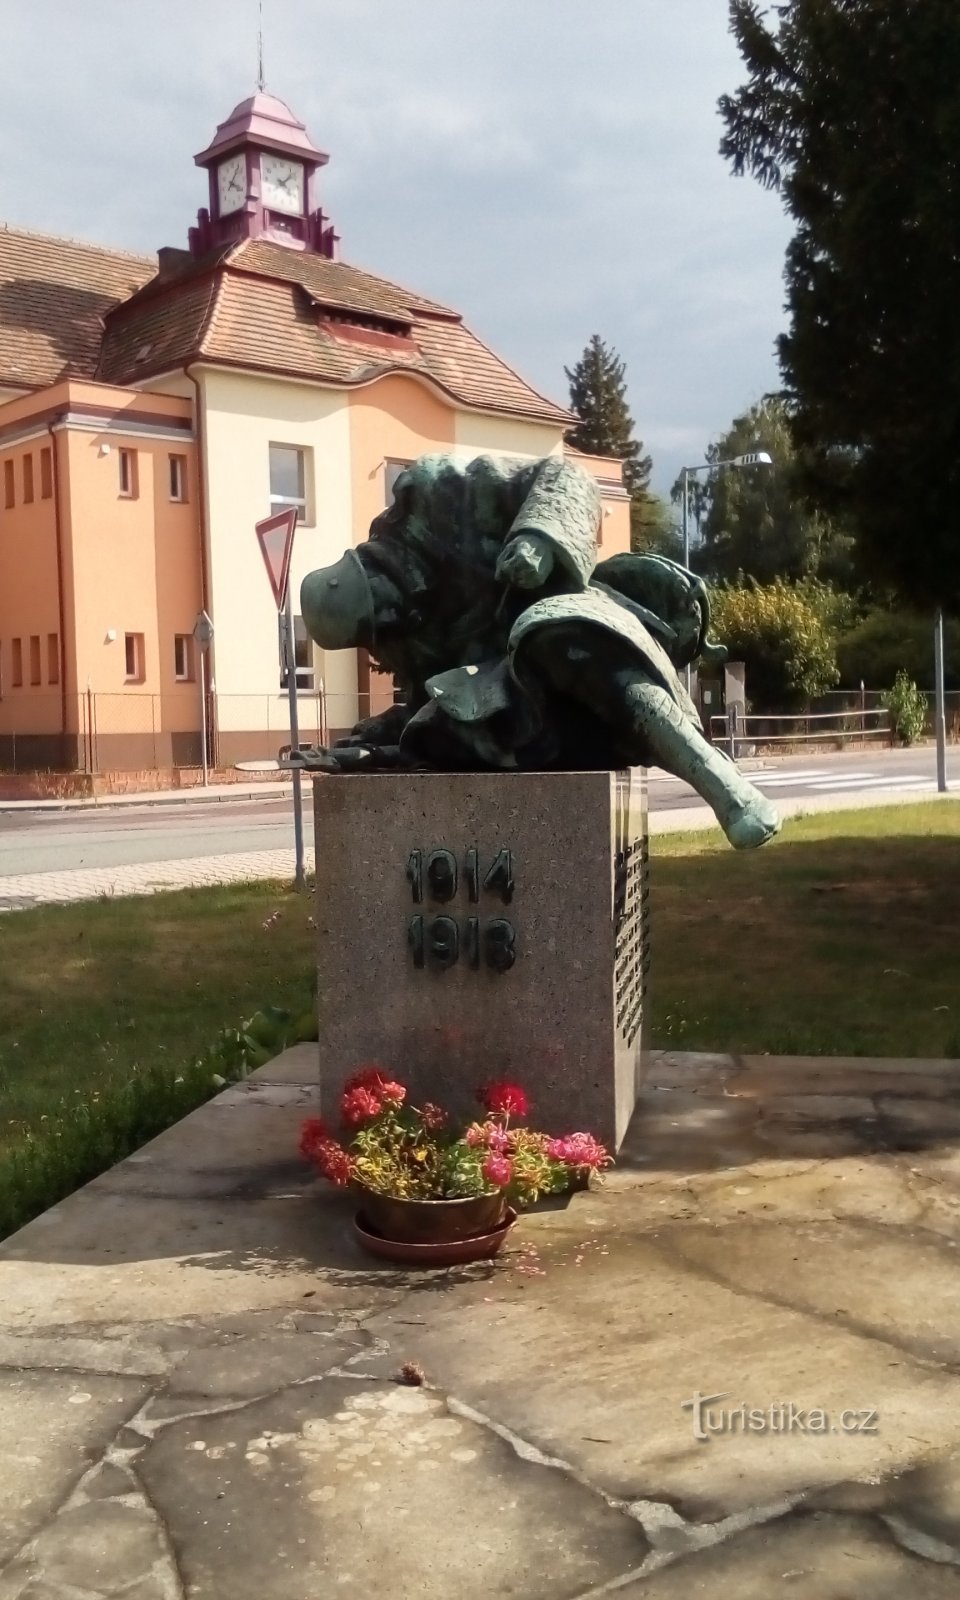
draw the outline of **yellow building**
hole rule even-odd
[[[336,259],[337,239],[315,196],[317,174],[327,160],[283,102],[260,92],[238,106],[195,160],[208,174],[209,197],[184,250],[162,248],[156,260],[17,230],[0,230],[0,286],[6,310],[0,325],[0,772],[50,768],[150,773],[200,762],[201,706],[194,620],[205,609],[216,629],[207,661],[209,756],[213,766],[274,754],[287,735],[285,676],[277,617],[252,525],[274,509],[296,504],[300,514],[291,569],[294,595],[304,575],[364,538],[403,464],[430,450],[535,457],[561,452],[570,413],[535,391],[447,307]],[[302,736],[314,740],[348,727],[385,695],[362,652],[315,652],[298,621],[297,668]],[[619,462],[579,457],[598,479],[604,501],[603,554],[629,548],[629,506]]]

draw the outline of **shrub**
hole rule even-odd
[[[861,681],[870,689],[890,689],[898,673],[901,669],[921,688],[932,690],[934,675],[934,618],[907,612],[893,612],[877,608],[871,611],[852,628],[842,630],[837,647],[842,686],[856,688]],[[960,624],[947,618],[945,629],[946,685],[948,689],[960,688]]]
[[[894,731],[904,745],[915,744],[924,734],[927,721],[927,698],[904,670],[897,672],[892,689],[883,696],[882,703],[891,713]]]
[[[730,659],[745,662],[747,698],[754,711],[775,713],[801,709],[813,698],[836,684],[838,675],[834,637],[820,606],[811,602],[800,588],[778,581],[770,585],[722,586],[711,593],[712,632],[727,648]]]

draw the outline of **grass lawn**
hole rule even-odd
[[[309,901],[276,884],[254,884],[39,908],[0,915],[0,1151],[74,1098],[121,1084],[132,1070],[189,1063],[215,1041],[222,1027],[236,1025],[265,1004],[277,1004],[299,1015],[311,1006],[311,940]]]
[[[651,1042],[662,1047],[749,1053],[960,1056],[960,802],[946,801],[811,816],[786,822],[782,836],[756,853],[736,854],[714,835],[673,835],[653,840],[652,900]]]
[[[742,1052],[960,1055],[960,801],[823,815],[787,824],[782,838],[756,854],[737,855],[714,835],[666,836],[654,840],[652,896],[651,1044]],[[299,1013],[309,1008],[312,956],[309,902],[278,885],[252,885],[50,907],[0,916],[0,1152],[73,1099],[124,1082],[132,1070],[188,1063],[230,1026],[268,1003]]]

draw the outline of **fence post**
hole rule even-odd
[[[737,761],[737,744],[739,709],[738,703],[734,700],[729,707],[728,717],[730,756],[733,761]]]

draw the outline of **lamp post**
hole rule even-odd
[[[937,786],[939,793],[947,793],[946,762],[946,724],[945,701],[944,648],[944,620],[942,608],[937,610],[934,640],[935,654],[935,723]]]
[[[682,484],[682,514],[683,566],[689,569],[690,553],[689,528],[689,479],[700,472],[709,472],[732,468],[742,468],[754,466],[773,466],[772,456],[764,450],[742,454],[731,459],[682,468],[681,476]],[[688,664],[685,670],[685,686],[689,694],[691,684],[691,670]]]

